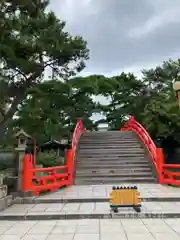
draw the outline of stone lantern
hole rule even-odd
[[[18,192],[21,192],[22,188],[22,181],[23,167],[23,163],[25,151],[28,141],[32,139],[32,137],[26,133],[22,128],[18,133],[15,134],[15,136],[17,140],[18,144],[16,149],[15,147],[15,150],[18,154],[18,161],[17,166],[18,170],[17,168],[18,174],[17,173],[18,180],[18,185],[17,183]]]
[[[180,106],[180,81],[175,81],[173,84],[173,89],[175,90],[178,100],[179,108]]]
[[[16,139],[17,137],[18,143],[18,148],[24,148],[25,151],[26,145],[29,139],[31,139],[31,136],[26,133],[22,128],[18,133],[15,134]]]

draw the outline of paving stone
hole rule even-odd
[[[161,225],[159,226],[163,225],[167,225],[165,222],[166,219],[142,219],[142,221],[141,219],[142,223],[148,226],[151,225],[149,226],[154,225],[158,226]],[[170,220],[172,220],[171,218]]]
[[[78,227],[77,225],[76,232],[78,234],[99,234],[99,226],[98,225],[94,226],[96,225],[92,226],[86,225],[79,225]]]
[[[64,235],[60,234],[57,235],[51,234],[45,239],[48,240],[74,240],[74,235],[72,234],[64,234],[66,235],[62,234]]]
[[[144,234],[142,233],[127,233],[129,232],[126,233],[127,239],[128,240],[155,240],[154,236],[149,233]],[[160,240],[165,240],[163,238]]]
[[[124,226],[124,231],[127,233],[135,233],[148,234],[149,232],[149,231],[145,226],[141,225],[137,226],[139,225],[133,225],[135,226],[130,225],[128,226]]]
[[[99,221],[100,227],[103,226],[107,225],[108,226],[119,226],[117,227],[121,226],[121,220],[119,219],[102,219],[100,220]]]
[[[0,238],[0,240],[21,240],[23,236],[24,235],[1,235]]]
[[[49,235],[39,235],[41,234],[37,235],[33,235],[29,234],[31,235],[27,234],[20,239],[22,240],[46,240],[48,236]]]
[[[173,229],[171,228],[167,225],[147,225],[147,229],[152,233],[174,233]]]
[[[26,221],[28,222],[24,221],[25,222],[19,221],[21,222],[18,222],[8,229],[12,230],[10,229],[17,229],[15,228],[20,229],[27,229],[27,230],[31,228],[37,224],[36,221],[30,221],[32,222]]]
[[[78,226],[88,226],[86,225],[91,226],[99,226],[100,220],[98,219],[79,219],[77,222]]]
[[[75,235],[73,239],[74,240],[93,240],[91,239],[96,240],[100,240],[99,234],[75,234]]]
[[[125,226],[130,226],[139,225],[137,226],[141,225],[144,225],[143,221],[140,219],[122,219],[120,220],[119,220],[122,225]]]
[[[169,225],[175,226],[176,225],[180,226],[180,218],[174,218],[170,219],[164,219],[164,222]]]
[[[180,225],[168,225],[171,226],[172,230],[175,232],[180,235]]]
[[[36,224],[33,225],[40,226],[53,226],[57,225],[57,222],[59,221],[53,220],[48,220],[50,221],[44,220],[40,220],[42,221],[36,221]],[[35,221],[30,221],[33,222]]]
[[[2,234],[7,231],[9,231],[7,230],[11,227],[7,226],[0,226],[0,234]]]
[[[66,203],[68,204],[64,204],[64,206],[62,208],[62,212],[77,212],[78,211],[80,207],[80,203],[71,203],[73,204]]]
[[[125,234],[123,233],[112,233],[114,234],[110,233],[104,233],[106,234],[101,234],[100,236],[100,240],[127,240],[127,238]]]
[[[0,227],[7,227],[5,226],[9,227],[13,226],[13,225],[18,222],[15,221],[0,221]]]
[[[69,226],[77,226],[78,222],[82,220],[76,220],[78,219],[74,220],[67,220],[69,221],[65,220],[61,220],[57,221],[56,226],[66,226],[64,227]]]
[[[79,207],[79,212],[91,212],[91,214],[94,210],[96,205],[95,203],[81,203]]]
[[[28,232],[28,234],[48,234],[52,231],[53,227],[54,226],[48,226],[44,225],[40,226],[38,225],[36,225],[32,227]]]
[[[20,225],[15,225],[9,228],[4,234],[11,235],[23,235],[25,234],[30,230],[31,226],[27,226],[20,224],[22,225],[18,224]]]
[[[180,236],[178,234],[174,233],[153,233],[153,237],[154,236],[156,240],[180,240]]]
[[[76,229],[76,226],[55,226],[52,230],[51,234],[74,234]]]
[[[113,225],[115,226],[111,225],[103,225],[105,226],[101,226],[100,229],[100,233],[104,235],[107,233],[108,234],[112,233],[111,234],[119,233],[124,234],[124,229],[120,226]]]

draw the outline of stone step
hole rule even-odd
[[[111,152],[109,153],[113,152],[117,153],[122,152],[145,152],[144,148],[140,146],[132,147],[132,148],[127,146],[123,147],[124,146],[117,146],[107,147],[103,145],[104,146],[94,147],[89,146],[89,147],[80,146],[78,150],[79,150],[79,153],[83,152],[87,153],[85,152]]]
[[[139,176],[135,177],[131,177],[125,176],[127,177],[112,177],[103,179],[100,177],[87,178],[83,177],[83,179],[76,177],[75,181],[75,185],[91,185],[108,184],[114,184],[118,185],[124,183],[128,183],[132,184],[137,183],[154,183],[158,181],[153,177],[151,176],[143,177]]]
[[[114,172],[111,171],[107,172],[97,172],[93,171],[93,172],[88,171],[84,171],[78,172],[76,174],[76,179],[93,178],[101,177],[102,180],[107,179],[120,178],[128,176],[128,178],[151,177],[152,177],[152,172],[151,170],[145,171],[125,171],[126,170],[119,172],[120,171]]]
[[[85,138],[96,138],[111,137],[118,137],[125,138],[136,137],[136,134],[132,133],[133,134],[128,134],[121,132],[117,132],[116,134],[114,133],[112,134],[108,132],[104,132],[103,134],[92,134],[94,133],[86,134],[81,135]]]
[[[97,160],[102,161],[111,161],[116,160],[127,161],[125,160],[129,161],[134,160],[132,161],[137,161],[142,160],[147,162],[148,161],[145,155],[146,154],[142,155],[135,156],[133,155],[127,156],[121,155],[123,156],[115,155],[111,156],[107,155],[108,154],[102,156],[100,155],[95,156],[87,155],[84,156],[78,153],[76,157],[77,160],[86,161],[86,160],[88,161],[92,160],[97,161]]]
[[[94,153],[94,151],[92,151],[92,152],[88,154],[88,153],[79,152],[78,154],[78,158],[81,157],[85,157],[83,158],[90,157],[88,158],[92,157],[91,158],[99,157],[103,158],[106,157],[110,159],[116,157],[116,158],[123,157],[127,157],[125,158],[132,157],[136,157],[136,158],[141,156],[141,157],[145,156],[145,153],[143,152],[129,152],[113,153],[115,152],[110,153],[106,152],[108,153]]]
[[[110,198],[109,196],[105,197],[101,196],[94,197],[86,196],[85,195],[83,199],[81,196],[71,197],[60,197],[62,196],[56,197],[46,195],[44,198],[44,196],[40,196],[37,198],[29,197],[21,198],[17,198],[14,204],[47,204],[62,203],[60,204],[69,203],[100,203],[109,202]],[[141,194],[141,201],[144,202],[161,202],[176,203],[180,202],[180,197],[176,196],[172,197],[173,196],[161,197],[151,197],[153,196],[147,197],[143,197]],[[103,186],[105,185],[100,185]]]
[[[139,164],[135,165],[134,163],[131,167],[131,163],[129,168],[129,164],[113,164],[109,165],[111,164],[106,165],[104,164],[105,165],[99,164],[82,164],[78,163],[80,164],[76,164],[76,170],[79,171],[77,170],[82,170],[82,171],[86,169],[89,170],[93,170],[91,171],[97,170],[97,171],[101,169],[104,170],[122,169],[123,170],[130,169],[135,170],[139,168],[139,169],[143,169],[141,170],[143,171],[147,169],[151,169],[151,166],[148,164],[141,165]]]
[[[140,172],[124,171],[119,171],[115,172],[111,172],[105,173],[101,172],[93,173],[95,172],[91,173],[85,172],[77,174],[76,173],[76,178],[95,178],[93,179],[97,178],[99,179],[100,177],[103,181],[103,179],[107,179],[120,178],[125,177],[132,178],[130,177],[136,178],[143,177],[141,178],[146,177],[150,177],[148,176],[152,177],[152,172],[150,171],[146,172],[142,171]]]
[[[113,174],[117,175],[115,174],[120,174],[126,172],[128,174],[130,174],[136,172],[142,173],[142,172],[146,173],[150,172],[152,176],[152,171],[150,167],[142,168],[129,168],[125,167],[127,168],[116,169],[114,166],[114,169],[103,169],[105,168],[98,169],[94,169],[84,168],[83,170],[81,167],[79,171],[77,168],[76,172],[76,176],[90,174]]]
[[[137,143],[139,142],[138,139],[134,138],[125,139],[119,138],[120,139],[115,138],[109,139],[104,138],[102,139],[93,139],[87,138],[89,139],[83,139],[81,137],[79,142],[82,143],[86,143],[90,144],[93,143],[97,143],[97,142],[101,144],[102,143],[112,143],[110,144],[115,143]]]
[[[109,131],[102,131],[104,132],[99,131],[95,131],[89,132],[87,131],[82,134],[85,135],[99,135],[114,134],[112,135],[118,134],[127,136],[128,135],[135,135],[135,132],[133,131],[126,131],[126,132],[118,130],[114,131],[116,130],[111,130]]]
[[[142,169],[143,171],[150,168],[147,163],[135,164],[130,164],[132,163],[126,164],[113,164],[112,166],[112,163],[107,164],[103,164],[103,166],[101,163],[91,164],[84,164],[78,163],[77,165],[81,170],[86,169],[92,170],[107,169],[132,169],[136,170],[138,168]]]
[[[114,150],[118,148],[120,149],[127,148],[129,149],[129,145],[115,144],[117,145],[110,144],[112,145],[105,144],[100,146],[96,144],[92,145],[86,144],[88,145],[84,144],[81,144],[79,148],[81,151],[81,149],[84,150],[84,149],[86,150],[93,149],[91,150],[102,149],[114,149]],[[131,143],[131,149],[135,149],[139,148],[143,149],[143,148],[140,144],[136,144],[132,145]]]
[[[126,219],[133,218],[137,219],[154,218],[180,218],[180,203],[158,202],[159,203],[151,202],[142,202],[141,212],[137,213],[134,209],[130,207],[126,208],[120,208],[118,214],[111,211],[110,207],[108,202],[98,202],[92,203],[86,202],[88,203],[67,203],[33,204],[24,205],[22,204],[15,204],[0,213],[0,220],[6,221],[9,220],[13,221],[20,220],[57,220],[64,219],[68,220],[73,219],[98,219],[107,218],[111,219],[118,218],[128,218]]]
[[[129,134],[121,132],[113,133],[113,134],[109,132],[104,132],[99,134],[93,133],[85,133],[81,136],[84,138],[96,138],[111,137],[117,137],[126,138],[137,137],[136,134],[133,133]]]
[[[101,165],[102,167],[107,164],[111,164],[111,166],[121,165],[125,166],[126,164],[128,167],[128,164],[140,164],[142,163],[147,165],[149,164],[147,160],[143,159],[138,160],[128,159],[130,160],[126,159],[117,159],[119,158],[115,159],[99,159],[101,160],[95,159],[89,159],[85,158],[87,159],[82,160],[84,159],[80,159],[76,162],[78,166],[79,165],[83,166],[87,165],[85,166],[90,165],[90,166],[97,165]]]
[[[97,135],[96,134],[92,135],[94,134],[90,134],[88,135],[82,135],[82,138],[88,138],[92,139],[91,138],[95,139],[95,138],[99,139],[106,138],[122,138],[127,139],[132,138],[136,138],[138,137],[134,134],[130,135],[114,134],[103,134],[99,135],[101,134]]]
[[[80,138],[80,142],[110,142],[108,143],[115,142],[139,142],[137,138],[131,138],[133,137],[128,138],[116,137],[105,137],[101,138]]]
[[[136,172],[136,168],[137,170],[138,168],[142,170],[143,171],[145,171],[151,169],[148,165],[149,164],[143,164],[145,165],[139,164],[135,165],[135,164],[125,166],[127,165],[125,165],[123,166],[119,164],[117,165],[113,165],[112,167],[112,164],[106,165],[96,164],[95,166],[93,165],[83,165],[79,164],[77,168],[77,172],[83,170],[81,171],[88,169],[86,170],[93,171],[100,171],[100,169],[104,170],[106,169],[110,171],[112,169],[121,169],[125,171],[127,170],[125,169],[134,169]],[[78,170],[79,169],[81,170]]]
[[[80,162],[104,162],[108,163],[113,162],[125,162],[123,163],[130,162],[149,162],[149,160],[144,157],[135,158],[131,157],[126,157],[126,158],[123,156],[118,156],[115,158],[116,157],[104,156],[96,156],[92,157],[89,155],[90,156],[85,155],[87,156],[80,156],[76,157],[77,161]]]
[[[139,160],[141,161],[127,161],[127,160],[125,161],[127,162],[118,160],[112,161],[97,161],[99,160],[93,161],[89,161],[85,160],[87,161],[78,161],[77,160],[76,165],[83,168],[84,167],[96,167],[101,166],[102,168],[105,167],[105,168],[107,167],[111,167],[115,168],[119,166],[120,167],[122,166],[123,169],[125,167],[129,168],[129,165],[136,165],[138,167],[141,165],[142,167],[145,166],[143,167],[147,166],[146,167],[150,166],[150,167],[152,166],[151,162],[143,161]],[[140,164],[144,164],[142,165]]]
[[[102,155],[106,154],[105,155],[109,154],[107,155],[109,156],[129,154],[132,155],[134,154],[139,156],[140,155],[144,155],[146,154],[144,150],[142,149],[137,149],[139,150],[133,149],[135,150],[121,149],[115,149],[117,150],[111,149],[88,149],[90,150],[81,149],[80,151],[79,149],[78,155],[90,155],[92,156],[97,155],[97,156],[102,154]]]

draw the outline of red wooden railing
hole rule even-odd
[[[30,153],[25,154],[24,159],[23,173],[22,184],[22,191],[25,192],[33,192],[34,197],[40,193],[40,192],[45,191],[55,191],[59,189],[60,187],[72,185],[73,182],[74,164],[75,155],[79,138],[80,136],[84,131],[83,123],[80,119],[77,123],[73,134],[71,147],[66,152],[66,163],[64,166],[60,166],[45,168],[34,168],[34,155]],[[44,176],[39,176],[36,174],[40,174],[41,173],[45,173],[48,175]]]
[[[82,120],[80,120],[78,121],[73,134],[72,141],[72,148],[67,150],[67,163],[69,171],[69,185],[72,185],[73,183],[74,168],[74,164],[75,156],[78,144],[78,141],[80,136],[85,130],[83,126],[83,124]]]
[[[148,151],[150,157],[156,169],[158,177],[158,182],[161,184],[169,184],[176,185],[180,187],[180,179],[175,179],[180,176],[180,172],[169,172],[168,169],[175,169],[179,168],[180,170],[180,164],[165,164],[164,162],[164,158],[163,149],[161,148],[156,147],[156,146],[148,133],[141,124],[137,122],[133,116],[131,116],[129,120],[124,126],[121,130],[122,131],[135,131],[137,135],[143,143],[146,148]]]
[[[122,131],[126,130],[135,131],[138,136],[144,144],[146,147],[148,151],[154,165],[155,165],[156,169],[158,169],[157,156],[156,147],[154,143],[149,135],[142,125],[135,120],[133,116],[131,116],[131,117],[127,123],[124,126],[121,130]]]

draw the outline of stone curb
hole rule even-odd
[[[108,202],[109,200],[109,198],[71,198],[47,198],[47,199],[39,197],[40,198],[30,197],[28,198],[18,198],[14,199],[13,204],[39,204],[64,203],[82,203],[99,202],[97,203],[104,202]],[[180,201],[180,197],[168,197],[170,198],[162,197],[149,197],[147,198],[141,198],[142,202],[178,202]]]
[[[180,218],[180,213],[116,213],[118,214],[110,213],[86,213],[78,214],[74,213],[66,214],[61,214],[55,213],[51,214],[43,213],[44,214],[38,213],[39,214],[34,213],[32,214],[5,214],[0,215],[0,220],[8,221],[25,220],[65,220],[84,219],[133,219],[133,218],[140,219],[156,218],[160,219],[175,218]]]
[[[13,204],[13,199],[11,195],[8,195],[0,199],[0,211],[1,211],[7,208]]]

